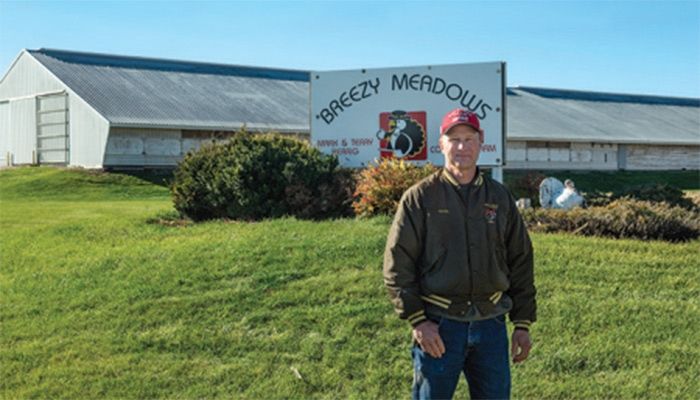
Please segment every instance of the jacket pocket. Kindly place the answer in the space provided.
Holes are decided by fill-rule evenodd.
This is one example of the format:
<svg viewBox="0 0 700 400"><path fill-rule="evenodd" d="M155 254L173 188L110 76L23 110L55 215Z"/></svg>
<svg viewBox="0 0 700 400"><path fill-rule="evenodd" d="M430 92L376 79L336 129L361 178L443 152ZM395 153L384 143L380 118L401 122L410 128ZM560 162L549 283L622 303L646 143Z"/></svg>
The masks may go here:
<svg viewBox="0 0 700 400"><path fill-rule="evenodd" d="M440 247L430 258L426 257L426 261L423 268L421 270L421 276L424 277L433 273L440 269L440 268L444 262L446 256L447 250L445 247ZM426 256L430 256L428 253Z"/></svg>
<svg viewBox="0 0 700 400"><path fill-rule="evenodd" d="M507 263L507 256L505 248L502 245L498 244L495 247L495 260L499 270L509 278L510 276L510 271L509 267Z"/></svg>

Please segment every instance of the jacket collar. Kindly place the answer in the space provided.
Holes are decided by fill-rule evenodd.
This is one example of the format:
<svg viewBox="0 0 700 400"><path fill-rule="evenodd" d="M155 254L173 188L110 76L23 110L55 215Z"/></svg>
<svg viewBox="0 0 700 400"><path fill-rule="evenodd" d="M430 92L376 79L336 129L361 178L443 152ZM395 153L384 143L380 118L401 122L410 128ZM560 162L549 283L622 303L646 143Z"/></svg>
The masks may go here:
<svg viewBox="0 0 700 400"><path fill-rule="evenodd" d="M444 167L441 174L442 178L454 186L458 188L460 184L454 176ZM474 179L469 183L475 186L481 186L484 181L483 172L478 166Z"/></svg>

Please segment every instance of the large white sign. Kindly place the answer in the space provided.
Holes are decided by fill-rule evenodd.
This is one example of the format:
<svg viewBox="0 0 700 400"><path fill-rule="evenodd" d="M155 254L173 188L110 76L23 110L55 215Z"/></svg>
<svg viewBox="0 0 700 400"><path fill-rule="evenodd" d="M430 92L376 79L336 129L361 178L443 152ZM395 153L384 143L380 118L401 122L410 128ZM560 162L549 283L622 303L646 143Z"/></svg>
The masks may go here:
<svg viewBox="0 0 700 400"><path fill-rule="evenodd" d="M361 167L381 158L392 157L411 161L421 164L427 162L442 166L443 158L438 146L440 122L445 113L455 108L464 108L475 112L486 135L478 165L486 166L503 166L505 106L505 62L485 63L340 71L312 72L311 77L311 142L323 152L337 155L342 166Z"/></svg>

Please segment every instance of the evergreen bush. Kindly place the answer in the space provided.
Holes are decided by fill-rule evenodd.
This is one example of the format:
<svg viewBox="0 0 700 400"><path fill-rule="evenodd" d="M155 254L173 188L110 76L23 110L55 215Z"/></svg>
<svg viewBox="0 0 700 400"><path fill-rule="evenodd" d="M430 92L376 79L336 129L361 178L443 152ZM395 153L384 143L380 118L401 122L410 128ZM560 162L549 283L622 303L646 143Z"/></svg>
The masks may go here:
<svg viewBox="0 0 700 400"><path fill-rule="evenodd" d="M540 206L539 201L539 188L540 184L547 176L537 171L528 171L526 174L519 174L506 185L516 199L523 198L530 198L533 206Z"/></svg>
<svg viewBox="0 0 700 400"><path fill-rule="evenodd" d="M619 190L611 192L604 192L596 191L584 194L587 204L591 206L605 206L616 200L625 198L658 203L664 203L670 206L676 206L691 210L697 207L691 199L687 198L682 190L671 185L655 183L650 183L646 184L638 185L623 188Z"/></svg>
<svg viewBox="0 0 700 400"><path fill-rule="evenodd" d="M202 146L198 151L188 153L178 165L171 188L175 209L182 215L197 221L219 218L242 220L257 220L291 215L301 218L324 218L351 215L351 190L343 187L347 182L347 173L338 169L338 162L335 157L325 155L307 143L300 140L273 134L255 135L243 131L235 134L227 142Z"/></svg>

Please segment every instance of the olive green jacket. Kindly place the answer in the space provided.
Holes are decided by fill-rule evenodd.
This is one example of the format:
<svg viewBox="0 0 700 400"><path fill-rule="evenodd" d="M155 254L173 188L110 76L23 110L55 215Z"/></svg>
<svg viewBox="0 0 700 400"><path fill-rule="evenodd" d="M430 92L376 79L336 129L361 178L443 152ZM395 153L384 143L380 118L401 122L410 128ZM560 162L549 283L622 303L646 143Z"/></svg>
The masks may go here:
<svg viewBox="0 0 700 400"><path fill-rule="evenodd" d="M482 315L488 315L504 293L512 299L513 306L508 315L516 327L527 328L536 318L536 310L532 245L525 226L512 197L504 186L479 172L473 181L466 205L458 190L459 184L447 170L441 170L408 189L402 197L387 240L384 258L384 281L395 309L401 319L406 319L414 326L424 321L426 303L440 307L448 314L465 315L469 307L476 306Z"/></svg>

